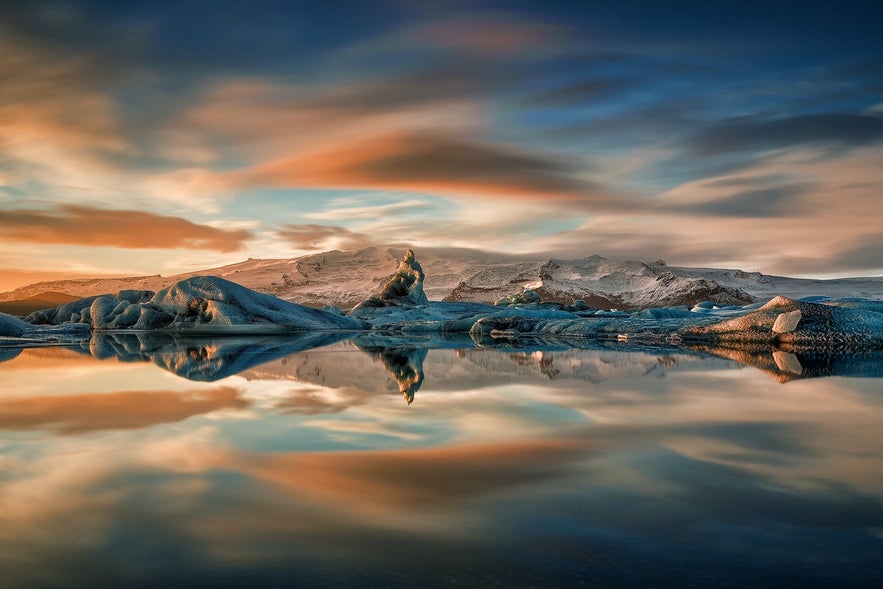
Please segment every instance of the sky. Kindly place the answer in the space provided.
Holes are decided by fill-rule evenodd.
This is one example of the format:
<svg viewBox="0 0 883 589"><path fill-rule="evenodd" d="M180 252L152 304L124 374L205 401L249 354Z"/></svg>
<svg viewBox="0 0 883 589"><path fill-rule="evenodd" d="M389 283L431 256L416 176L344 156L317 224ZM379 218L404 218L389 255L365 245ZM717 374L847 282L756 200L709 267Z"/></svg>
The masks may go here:
<svg viewBox="0 0 883 589"><path fill-rule="evenodd" d="M209 1L0 1L0 291L54 277L173 274L258 258L284 258L331 250L403 244L420 247L464 247L496 252L569 258L599 254L612 259L665 260L671 265L724 267L798 276L883 275L883 7L879 2L612 2L376 0L371 2Z"/></svg>

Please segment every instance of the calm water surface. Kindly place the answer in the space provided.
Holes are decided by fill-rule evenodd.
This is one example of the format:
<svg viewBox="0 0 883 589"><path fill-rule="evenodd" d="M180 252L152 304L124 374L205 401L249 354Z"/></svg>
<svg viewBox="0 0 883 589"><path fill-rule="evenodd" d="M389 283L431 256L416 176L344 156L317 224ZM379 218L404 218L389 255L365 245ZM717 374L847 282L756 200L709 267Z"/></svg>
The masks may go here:
<svg viewBox="0 0 883 589"><path fill-rule="evenodd" d="M755 357L752 367L722 356L675 349L479 349L465 342L419 342L300 340L149 340L120 336L77 348L0 349L0 587L582 587L878 587L883 585L883 381L876 356L836 371L822 358ZM842 372L860 375L796 378Z"/></svg>

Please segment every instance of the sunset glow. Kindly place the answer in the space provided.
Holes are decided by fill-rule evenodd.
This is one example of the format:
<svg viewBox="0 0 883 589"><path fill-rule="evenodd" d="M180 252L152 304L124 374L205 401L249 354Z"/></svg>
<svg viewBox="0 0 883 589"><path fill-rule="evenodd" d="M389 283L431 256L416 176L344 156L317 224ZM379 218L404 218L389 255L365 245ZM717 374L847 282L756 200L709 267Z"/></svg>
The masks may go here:
<svg viewBox="0 0 883 589"><path fill-rule="evenodd" d="M173 274L258 258L278 258L391 243L568 257L598 254L614 259L665 259L672 265L726 267L799 276L871 276L883 274L883 117L881 9L876 2L742 2L721 7L701 2L652 3L503 2L311 4L268 1L170 4L86 1L4 3L0 33L0 292L50 277Z"/></svg>

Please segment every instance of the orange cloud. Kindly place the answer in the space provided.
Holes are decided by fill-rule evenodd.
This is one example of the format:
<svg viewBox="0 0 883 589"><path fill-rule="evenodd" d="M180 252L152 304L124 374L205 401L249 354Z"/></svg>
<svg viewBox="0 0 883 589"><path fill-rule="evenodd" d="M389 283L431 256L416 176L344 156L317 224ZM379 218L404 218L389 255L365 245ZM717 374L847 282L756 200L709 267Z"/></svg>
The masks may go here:
<svg viewBox="0 0 883 589"><path fill-rule="evenodd" d="M368 235L350 230L345 227L314 224L285 224L282 230L277 231L277 235L298 249L306 250L319 249L333 243L333 249L349 250L363 248L374 244L374 240Z"/></svg>
<svg viewBox="0 0 883 589"><path fill-rule="evenodd" d="M97 162L94 152L123 153L134 149L123 137L123 125L113 102L104 92L118 81L117 74L100 67L95 60L79 54L63 54L50 45L40 45L4 27L0 27L0 79L4 80L0 98L0 146L7 157L24 162L50 166L57 173L65 174L77 166L94 166Z"/></svg>
<svg viewBox="0 0 883 589"><path fill-rule="evenodd" d="M558 158L546 157L511 146L458 138L445 134L401 132L337 145L322 151L304 152L271 163L259 165L231 174L230 182L245 186L308 186L334 188L371 188L408 190L469 196L543 197L564 202L602 204L611 202L593 184L578 177L575 171Z"/></svg>
<svg viewBox="0 0 883 589"><path fill-rule="evenodd" d="M249 406L249 402L241 397L241 391L232 387L219 387L214 389L187 393L168 391L126 391L104 394L83 394L59 396L42 396L19 398L5 398L0 401L0 429L21 430L50 428L68 434L117 429L135 429L184 420L190 417L223 409L243 409Z"/></svg>
<svg viewBox="0 0 883 589"><path fill-rule="evenodd" d="M221 229L205 225L200 225L179 217L158 215L144 211L103 209L79 205L64 205L56 212L33 210L20 210L4 211L0 217L0 238L26 242L49 244L71 244L91 246L111 246L125 248L187 248L225 252L230 252L242 249L244 241L251 237L251 233L241 229Z"/></svg>

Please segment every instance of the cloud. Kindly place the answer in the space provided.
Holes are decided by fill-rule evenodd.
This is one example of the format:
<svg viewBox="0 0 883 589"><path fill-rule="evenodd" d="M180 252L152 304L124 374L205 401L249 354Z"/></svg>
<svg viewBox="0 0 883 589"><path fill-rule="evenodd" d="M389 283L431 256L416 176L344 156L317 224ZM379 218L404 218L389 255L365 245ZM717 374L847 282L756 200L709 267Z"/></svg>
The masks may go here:
<svg viewBox="0 0 883 589"><path fill-rule="evenodd" d="M495 12L478 13L474 12L467 18L450 18L446 20L438 20L413 26L402 35L409 45L421 45L430 44L438 47L456 50L477 57L509 56L527 52L535 52L540 49L561 49L566 41L570 40L570 33L567 28L559 25L528 20L511 13Z"/></svg>
<svg viewBox="0 0 883 589"><path fill-rule="evenodd" d="M242 186L305 186L347 188L375 188L398 189L465 195L544 197L553 200L575 203L607 202L607 197L593 184L578 177L576 169L559 158L537 154L517 147L454 137L437 133L399 133L336 146L321 152L302 153L285 159L232 173L231 181Z"/></svg>
<svg viewBox="0 0 883 589"><path fill-rule="evenodd" d="M612 98L624 90L636 85L636 81L626 78L594 78L552 88L538 92L528 99L529 104L540 106L546 108L564 106L585 106Z"/></svg>
<svg viewBox="0 0 883 589"><path fill-rule="evenodd" d="M204 182L208 164L216 160L215 146L204 143L194 130L174 124L169 115L193 97L181 90L173 96L164 96L150 85L145 71L120 67L113 62L116 52L97 53L94 47L65 47L62 39L43 39L0 25L0 79L4 80L0 95L0 190L22 197L75 202L84 198L118 207L148 198L175 202L176 206L204 210L213 207L214 187ZM137 115L132 109L132 96L137 94Z"/></svg>
<svg viewBox="0 0 883 589"><path fill-rule="evenodd" d="M374 240L366 234L353 231L343 227L317 224L286 224L283 229L276 232L277 236L285 240L293 247L300 250L337 249L347 250L358 249L375 244Z"/></svg>
<svg viewBox="0 0 883 589"><path fill-rule="evenodd" d="M589 218L578 227L536 240L538 250L546 249L565 258L596 253L615 258L647 259L661 257L673 265L733 267L782 274L840 273L861 268L870 273L879 273L883 267L873 265L879 261L881 201L879 195L883 172L879 164L883 147L872 146L826 155L823 148L784 151L762 159L740 171L681 184L635 207L633 214L610 213Z"/></svg>
<svg viewBox="0 0 883 589"><path fill-rule="evenodd" d="M102 209L81 205L63 205L56 211L26 210L6 210L0 217L0 238L25 242L49 244L71 244L91 246L110 246L124 248L186 248L230 252L241 249L251 233L242 229L222 229L194 223L183 218L159 215L143 211Z"/></svg>
<svg viewBox="0 0 883 589"><path fill-rule="evenodd" d="M744 151L785 148L791 146L816 143L825 143L847 148L856 147L883 141L883 117L857 114L833 113L821 113L771 119L762 119L754 116L732 119L715 125L693 136L688 142L693 152L700 155L716 155Z"/></svg>
<svg viewBox="0 0 883 589"><path fill-rule="evenodd" d="M324 152L343 150L377 140L378 134L391 135L414 133L416 129L431 129L457 136L468 136L481 132L485 125L480 103L476 99L482 82L463 78L463 71L452 78L449 68L440 66L429 72L413 71L375 78L306 86L243 78L226 79L204 92L197 101L174 117L172 124L177 128L188 130L191 143L211 146L233 161L225 169L269 168L276 162L283 166L291 166L286 160L296 160ZM213 192L226 188L252 187L246 182L219 185L204 177L202 182ZM231 180L231 173L223 174L215 164L215 178ZM255 176L254 181L258 186L266 184ZM309 186L322 186L317 181Z"/></svg>
<svg viewBox="0 0 883 589"><path fill-rule="evenodd" d="M446 103L462 101L496 90L505 85L514 81L514 74L494 65L464 62L460 60L443 60L439 63L426 64L412 69L366 79L354 79L344 84L326 85L310 92L301 102L301 107L323 111L345 111L364 114L390 112L427 105L442 106Z"/></svg>
<svg viewBox="0 0 883 589"><path fill-rule="evenodd" d="M833 267L845 270L868 270L881 271L883 267L883 232L874 234L863 235L852 241L851 245L833 255L830 263Z"/></svg>
<svg viewBox="0 0 883 589"><path fill-rule="evenodd" d="M879 106L879 60L864 52L864 68L846 68L858 58L832 54L823 60L803 55L784 69L765 60L758 68L745 65L765 51L720 46L716 35L692 37L634 27L617 8L588 20L580 11L489 10L463 2L453 7L354 8L342 22L336 10L321 10L304 21L302 12L276 6L257 12L234 7L202 15L198 7L182 8L178 16L204 16L196 29L160 10L133 19L131 9L18 3L0 25L0 113L0 197L7 208L44 209L37 201L139 210L145 201L174 203L174 216L182 210L243 215L261 225L254 234L195 226L146 232L130 226L124 231L63 231L55 218L87 222L68 210L46 213L19 231L0 219L0 235L23 243L29 226L37 243L83 243L160 248L124 259L125 251L62 252L62 247L16 248L14 266L24 267L30 258L80 259L71 268L111 266L135 273L178 273L202 263L224 263L216 253L248 248L248 256L266 257L287 243L318 248L361 246L375 236L395 234L428 243L536 252L546 237L604 214L607 225L562 237L566 247L657 251L652 236L663 233L675 252L742 250L751 263L766 264L767 253L754 253L754 243L719 229L738 218L771 224L749 228L754 235L784 233L786 255L818 257L823 247L787 217L790 211L807 218L828 206L818 200L831 181L801 192L799 175L673 201L653 197L685 184L758 166L758 152L819 143L819 164L882 143L883 124ZM377 207L320 207L321 198L288 188L383 189L404 200L406 191L437 195L433 207L395 212ZM164 256L167 247L189 247L198 258ZM844 183L836 199L858 200ZM334 24L335 35L321 34L316 22ZM267 216L278 215L275 227L262 225ZM259 199L260 206L248 209L245 198ZM836 225L826 245L843 234ZM368 13L381 20L360 21Z"/></svg>
<svg viewBox="0 0 883 589"><path fill-rule="evenodd" d="M28 162L45 163L44 156L62 154L83 164L90 163L95 152L124 152L133 148L121 136L122 125L116 105L105 92L120 81L116 73L103 70L89 55L74 53L63 54L51 46L35 44L30 40L0 26L0 76L4 81L0 96L0 117L4 129L0 142L5 156Z"/></svg>
<svg viewBox="0 0 883 589"><path fill-rule="evenodd" d="M751 218L766 217L770 218L779 217L793 217L799 214L799 197L810 190L810 185L803 183L788 184L740 191L717 198L711 201L678 207L681 212L719 217L747 217Z"/></svg>
<svg viewBox="0 0 883 589"><path fill-rule="evenodd" d="M358 198L338 199L330 203L334 207L327 210L315 213L306 213L305 217L316 220L347 220L358 219L374 219L406 214L411 211L425 209L431 206L428 201L415 199L379 204L367 204L361 205L357 204Z"/></svg>
<svg viewBox="0 0 883 589"><path fill-rule="evenodd" d="M53 429L66 434L73 434L104 430L135 429L148 427L159 424L181 421L190 417L222 409L243 409L249 406L249 402L241 397L241 391L232 387L219 387L214 389L188 393L169 391L123 391L111 393L65 395L61 396L33 396L22 398L8 398L0 400L0 429L14 430Z"/></svg>

